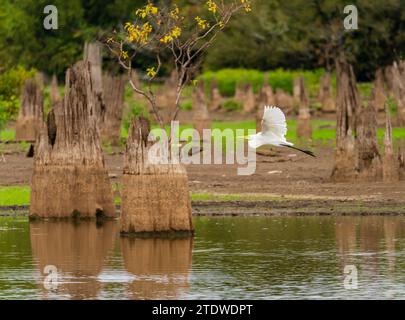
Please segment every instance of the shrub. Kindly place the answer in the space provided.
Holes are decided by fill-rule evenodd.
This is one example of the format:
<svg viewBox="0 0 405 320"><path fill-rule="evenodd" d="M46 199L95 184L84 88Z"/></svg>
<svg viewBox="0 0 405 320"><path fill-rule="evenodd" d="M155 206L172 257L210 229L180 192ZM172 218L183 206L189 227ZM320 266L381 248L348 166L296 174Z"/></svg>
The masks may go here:
<svg viewBox="0 0 405 320"><path fill-rule="evenodd" d="M224 109L228 111L238 110L242 109L242 105L236 101L232 100L227 100L224 104Z"/></svg>
<svg viewBox="0 0 405 320"><path fill-rule="evenodd" d="M188 111L192 110L192 102L190 101L185 101L180 104L180 109L183 110Z"/></svg>
<svg viewBox="0 0 405 320"><path fill-rule="evenodd" d="M227 96L233 96L235 93L236 86L241 83L251 83L256 94L263 84L265 72L256 70L244 69L223 69L218 71L208 71L203 73L199 78L205 82L207 88L209 88L211 83L214 79L218 82L219 89L222 95ZM279 88L292 94L293 90L293 79L299 76L304 76L305 82L310 92L311 96L316 96L319 89L320 76L324 73L324 69L318 69L310 71L300 70L291 71L282 69L277 69L268 72L269 76L269 83L272 87L275 90Z"/></svg>
<svg viewBox="0 0 405 320"><path fill-rule="evenodd" d="M8 70L0 74L0 117L3 122L14 119L18 116L19 102L19 97L21 92L21 88L25 81L29 78L33 77L36 71L32 69L31 70L27 70L20 66L16 67Z"/></svg>

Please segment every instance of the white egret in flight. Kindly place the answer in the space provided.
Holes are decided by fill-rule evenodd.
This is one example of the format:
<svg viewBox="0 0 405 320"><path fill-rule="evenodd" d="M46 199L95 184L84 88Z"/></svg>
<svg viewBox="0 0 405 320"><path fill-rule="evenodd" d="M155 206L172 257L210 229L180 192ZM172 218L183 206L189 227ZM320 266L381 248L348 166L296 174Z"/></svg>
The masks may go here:
<svg viewBox="0 0 405 320"><path fill-rule="evenodd" d="M257 148L263 145L268 145L281 146L291 148L302 152L311 156L315 157L312 151L307 150L303 150L293 146L293 143L286 141L285 136L287 132L287 128L286 119L284 114L281 109L275 106L265 106L264 111L262 122L262 131L254 135L248 135L248 143L251 148Z"/></svg>

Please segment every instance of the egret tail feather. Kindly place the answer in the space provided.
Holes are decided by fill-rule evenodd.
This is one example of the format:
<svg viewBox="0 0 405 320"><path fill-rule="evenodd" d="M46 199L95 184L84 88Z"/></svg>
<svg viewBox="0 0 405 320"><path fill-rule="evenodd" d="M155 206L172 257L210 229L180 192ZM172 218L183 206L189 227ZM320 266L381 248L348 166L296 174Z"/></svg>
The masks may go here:
<svg viewBox="0 0 405 320"><path fill-rule="evenodd" d="M309 150L305 150L295 147L291 145L284 144L280 144L280 146L288 147L289 148L300 151L310 156L315 157L316 157L314 153L313 152Z"/></svg>

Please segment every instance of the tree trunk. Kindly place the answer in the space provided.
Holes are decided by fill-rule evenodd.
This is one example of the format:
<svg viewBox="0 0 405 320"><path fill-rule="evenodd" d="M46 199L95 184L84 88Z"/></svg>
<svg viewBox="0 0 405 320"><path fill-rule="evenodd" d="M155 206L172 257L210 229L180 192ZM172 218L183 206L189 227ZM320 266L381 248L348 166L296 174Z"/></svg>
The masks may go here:
<svg viewBox="0 0 405 320"><path fill-rule="evenodd" d="M320 89L318 97L319 101L321 104L322 111L326 113L333 112L337 111L336 110L335 100L333 99L332 95L331 80L331 76L329 72L323 75L320 79Z"/></svg>
<svg viewBox="0 0 405 320"><path fill-rule="evenodd" d="M54 76L53 74L51 82L50 95L51 105L52 107L59 103L61 101L61 97L58 86L58 82L55 74Z"/></svg>
<svg viewBox="0 0 405 320"><path fill-rule="evenodd" d="M383 169L383 181L388 182L399 181L399 165L397 160L394 155L392 141L392 127L390 113L387 105L385 109L386 111L386 128L384 138L384 146Z"/></svg>
<svg viewBox="0 0 405 320"><path fill-rule="evenodd" d="M358 178L367 181L377 181L382 179L382 164L377 141L377 127L376 108L374 104L377 87L375 87L367 107L362 109L360 116L359 122L357 139L358 143L358 169L359 171Z"/></svg>
<svg viewBox="0 0 405 320"><path fill-rule="evenodd" d="M223 100L219 90L217 81L215 80L214 79L211 83L211 100L209 105L209 109L212 111L215 111L221 108L222 103L222 99Z"/></svg>
<svg viewBox="0 0 405 320"><path fill-rule="evenodd" d="M277 89L276 91L275 98L276 105L281 108L284 112L284 113L289 114L294 110L294 101L293 97L288 94L281 89Z"/></svg>
<svg viewBox="0 0 405 320"><path fill-rule="evenodd" d="M378 69L375 74L374 86L373 91L373 104L376 109L377 113L379 111L384 111L384 108L386 100L386 96L384 86L384 81L382 69Z"/></svg>
<svg viewBox="0 0 405 320"><path fill-rule="evenodd" d="M113 144L117 145L119 143L121 130L121 125L123 110L124 101L125 87L127 80L125 76L118 76L104 75L103 80L103 89L104 95L105 111L103 115L103 119L102 124L100 130L102 139L109 141Z"/></svg>
<svg viewBox="0 0 405 320"><path fill-rule="evenodd" d="M187 173L183 165L174 163L158 164L153 163L148 155L152 146L152 142L148 140L149 130L149 122L141 117L133 120L129 132L124 160L122 200L121 229L121 234L154 233L173 233L190 235L194 232L191 213L191 203L188 185Z"/></svg>
<svg viewBox="0 0 405 320"><path fill-rule="evenodd" d="M240 83L236 86L235 93L233 100L237 102L242 105L244 105L243 104L245 100L245 84L241 83Z"/></svg>
<svg viewBox="0 0 405 320"><path fill-rule="evenodd" d="M294 78L293 83L293 100L294 108L299 108L299 106L301 99L301 77L296 77L298 78Z"/></svg>
<svg viewBox="0 0 405 320"><path fill-rule="evenodd" d="M397 62L394 62L392 69L392 74L393 92L394 98L397 104L397 118L398 116L397 122L398 126L405 126L405 72L402 71Z"/></svg>
<svg viewBox="0 0 405 320"><path fill-rule="evenodd" d="M98 42L93 42L87 43L86 41L84 48L84 61L89 61L90 63L91 77L93 85L93 90L96 95L96 103L95 110L98 121L102 121L103 114L105 109L104 102L102 78L102 45Z"/></svg>
<svg viewBox="0 0 405 320"><path fill-rule="evenodd" d="M34 142L36 139L39 132L40 127L43 120L43 97L42 92L38 84L32 79L28 79L25 83L23 89L21 99L21 105L18 116L16 124L16 141L29 141Z"/></svg>
<svg viewBox="0 0 405 320"><path fill-rule="evenodd" d="M80 61L67 71L64 101L55 110L56 137L53 146L50 140L51 130L43 123L41 127L38 144L34 161L34 170L31 185L30 217L59 218L65 218L116 217L112 189L104 162L97 125L97 120L95 114L96 98L90 74L90 63Z"/></svg>
<svg viewBox="0 0 405 320"><path fill-rule="evenodd" d="M193 117L194 128L198 131L201 141L203 138L203 129L211 129L211 121L205 99L204 83L200 82L198 86L194 90L192 96L192 106L194 114Z"/></svg>
<svg viewBox="0 0 405 320"><path fill-rule="evenodd" d="M270 85L268 85L268 81L266 82L265 82L259 94L257 105L256 120L256 131L260 131L261 129L261 124L263 116L265 106L270 106L275 105L275 100L274 96L273 91Z"/></svg>
<svg viewBox="0 0 405 320"><path fill-rule="evenodd" d="M357 151L354 137L356 125L356 115L360 106L360 101L357 89L356 81L352 66L348 64L344 57L340 57L336 62L337 84L337 99L336 103L337 111L336 143L335 162L331 177L333 181L346 181L355 179L357 172Z"/></svg>
<svg viewBox="0 0 405 320"><path fill-rule="evenodd" d="M255 96L253 90L253 88L251 84L246 84L244 89L245 95L244 93L243 109L245 113L251 113L255 108Z"/></svg>
<svg viewBox="0 0 405 320"><path fill-rule="evenodd" d="M297 138L312 139L312 132L311 119L309 107L309 99L308 94L306 90L303 76L298 79L299 88L298 86L299 92L299 111L297 125Z"/></svg>
<svg viewBox="0 0 405 320"><path fill-rule="evenodd" d="M164 124L170 124L173 115L176 108L176 100L177 96L176 92L177 88L177 75L176 70L173 70L170 75L170 77L166 79L163 88L157 92L156 98L158 107Z"/></svg>

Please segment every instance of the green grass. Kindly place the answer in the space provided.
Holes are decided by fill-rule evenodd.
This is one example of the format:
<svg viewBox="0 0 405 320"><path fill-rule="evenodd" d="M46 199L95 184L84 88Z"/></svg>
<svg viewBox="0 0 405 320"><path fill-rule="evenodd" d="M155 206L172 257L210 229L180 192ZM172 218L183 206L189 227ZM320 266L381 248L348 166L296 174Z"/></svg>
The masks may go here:
<svg viewBox="0 0 405 320"><path fill-rule="evenodd" d="M28 186L0 186L0 206L24 205L28 205L30 202L30 187Z"/></svg>
<svg viewBox="0 0 405 320"><path fill-rule="evenodd" d="M194 201L245 201L284 200L288 198L271 195L237 194L223 194L201 193L192 193L190 198ZM27 205L29 205L30 201L30 186L0 186L0 206ZM121 204L121 199L119 196L115 196L114 202L117 205ZM112 189L116 190L120 188L120 185L114 184Z"/></svg>
<svg viewBox="0 0 405 320"><path fill-rule="evenodd" d="M15 140L15 130L13 129L5 129L0 131L0 140L6 141L7 140Z"/></svg>

